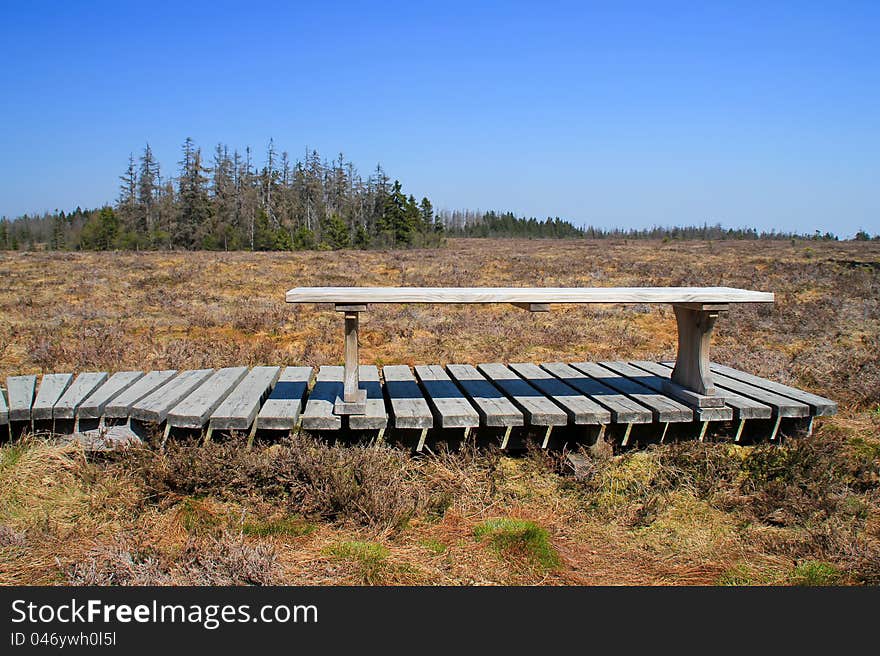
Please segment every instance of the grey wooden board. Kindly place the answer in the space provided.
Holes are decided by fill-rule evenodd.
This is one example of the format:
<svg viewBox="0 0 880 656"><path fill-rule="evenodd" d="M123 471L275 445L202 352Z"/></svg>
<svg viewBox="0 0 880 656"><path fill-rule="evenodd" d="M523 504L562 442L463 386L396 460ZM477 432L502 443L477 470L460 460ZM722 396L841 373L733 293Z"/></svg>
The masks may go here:
<svg viewBox="0 0 880 656"><path fill-rule="evenodd" d="M102 416L107 405L145 375L141 371L125 371L115 373L105 382L88 396L78 407L77 414L80 419L96 419Z"/></svg>
<svg viewBox="0 0 880 656"><path fill-rule="evenodd" d="M771 419L774 410L769 406L749 398L728 390L722 390L725 402L733 411L735 420L754 419ZM632 361L632 365L666 378L671 378L672 367L660 363L645 361Z"/></svg>
<svg viewBox="0 0 880 656"><path fill-rule="evenodd" d="M710 369L714 372L745 383L761 388L806 404L811 407L811 413L815 416L829 416L837 413L838 405L835 401L808 392L723 365L717 364L711 364Z"/></svg>
<svg viewBox="0 0 880 656"><path fill-rule="evenodd" d="M403 429L418 429L433 428L433 415L413 374L409 367L405 365L389 365L382 368L385 382L385 390L390 401L395 427Z"/></svg>
<svg viewBox="0 0 880 656"><path fill-rule="evenodd" d="M415 367L415 372L420 382L442 428L455 428L480 427L480 415L470 403L462 392L446 373L441 365L421 365Z"/></svg>
<svg viewBox="0 0 880 656"><path fill-rule="evenodd" d="M217 408L210 417L210 424L212 428L220 430L246 430L251 427L260 409L260 404L270 392L278 379L281 371L279 366L259 366L253 368L238 384L235 388Z"/></svg>
<svg viewBox="0 0 880 656"><path fill-rule="evenodd" d="M364 414L349 415L349 427L354 430L377 430L387 427L388 418L377 366L371 365L360 365L358 369L359 373L359 388L366 390L366 405Z"/></svg>
<svg viewBox="0 0 880 656"><path fill-rule="evenodd" d="M336 398L342 395L344 370L343 366L321 366L318 372L315 384L308 397L305 408L301 416L302 427L307 430L338 430L342 427L341 416L334 414L334 406Z"/></svg>
<svg viewBox="0 0 880 656"><path fill-rule="evenodd" d="M448 364L446 369L475 406L484 425L488 427L497 427L524 426L524 415L507 397L506 395L489 381L472 365L460 364Z"/></svg>
<svg viewBox="0 0 880 656"><path fill-rule="evenodd" d="M80 404L94 391L107 380L108 376L107 372L83 372L78 375L70 386L64 393L53 408L53 418L58 419L73 419Z"/></svg>
<svg viewBox="0 0 880 656"><path fill-rule="evenodd" d="M531 385L549 397L566 411L574 424L585 425L608 424L611 420L611 414L609 410L593 401L540 367L531 363L512 363L508 366Z"/></svg>
<svg viewBox="0 0 880 656"><path fill-rule="evenodd" d="M8 424L9 418L8 406L6 402L5 397L4 391L0 387L0 425Z"/></svg>
<svg viewBox="0 0 880 656"><path fill-rule="evenodd" d="M298 366L284 368L271 393L258 414L256 422L257 429L280 430L292 430L299 419L304 400L313 372L312 367Z"/></svg>
<svg viewBox="0 0 880 656"><path fill-rule="evenodd" d="M130 414L131 418L145 422L161 423L165 421L169 412L198 387L213 373L214 369L184 370L165 384L132 405Z"/></svg>
<svg viewBox="0 0 880 656"><path fill-rule="evenodd" d="M33 420L51 420L53 416L53 408L68 387L73 379L73 375L68 373L60 374L47 374L43 375L38 391L31 410Z"/></svg>
<svg viewBox="0 0 880 656"><path fill-rule="evenodd" d="M36 386L36 375L26 375L24 376L12 376L7 378L7 392L9 416L9 421L30 421L31 417L31 409L34 398Z"/></svg>
<svg viewBox="0 0 880 656"><path fill-rule="evenodd" d="M208 421L212 414L248 373L248 367L226 367L217 370L179 402L168 412L167 421L172 427L196 429L202 428Z"/></svg>
<svg viewBox="0 0 880 656"><path fill-rule="evenodd" d="M784 418L793 417L806 417L810 415L810 406L795 400L732 378L714 372L712 377L716 387L731 391L746 397L753 399L769 406L774 410L774 414ZM674 365L668 363L670 367Z"/></svg>
<svg viewBox="0 0 880 656"><path fill-rule="evenodd" d="M174 370L159 370L157 371L150 371L121 393L106 404L104 408L104 418L126 418L130 416L132 406L173 379L178 372Z"/></svg>
<svg viewBox="0 0 880 656"><path fill-rule="evenodd" d="M596 402L609 409L613 423L650 423L654 420L652 410L612 388L590 377L567 364L557 362L542 364L544 369L578 391L590 397Z"/></svg>
<svg viewBox="0 0 880 656"><path fill-rule="evenodd" d="M693 413L691 409L658 393L643 385L627 378L595 363L581 362L583 363L572 363L571 366L628 396L651 409L657 421L675 423L693 421Z"/></svg>
<svg viewBox="0 0 880 656"><path fill-rule="evenodd" d="M639 383L660 394L665 395L663 387L665 377L652 372L647 371L623 361L606 361L599 364L615 372ZM733 419L733 410L729 407L707 407L701 408L691 405L680 399L669 399L675 402L690 408L694 415L694 418L700 421L729 421Z"/></svg>
<svg viewBox="0 0 880 656"><path fill-rule="evenodd" d="M501 363L487 363L478 365L478 370L482 373L506 394L518 407L524 411L531 424L537 426L566 425L568 421L568 416L566 412L543 394Z"/></svg>

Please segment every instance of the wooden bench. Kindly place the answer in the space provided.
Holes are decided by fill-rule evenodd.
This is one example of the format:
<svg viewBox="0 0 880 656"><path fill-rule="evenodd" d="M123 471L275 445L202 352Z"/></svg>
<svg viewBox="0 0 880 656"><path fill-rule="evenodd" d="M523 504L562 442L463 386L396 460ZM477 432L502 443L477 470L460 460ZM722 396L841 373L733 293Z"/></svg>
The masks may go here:
<svg viewBox="0 0 880 656"><path fill-rule="evenodd" d="M292 289L285 294L288 303L329 303L344 314L345 336L344 351L345 355L342 394L335 399L334 413L338 415L364 415L367 407L366 390L360 388L359 374L358 337L359 314L373 304L410 303L445 304L482 304L497 303L510 304L529 311L549 311L551 304L607 304L628 303L673 305L678 329L678 347L677 358L670 377L663 384L664 392L699 408L719 408L725 405L725 391L719 392L714 383L709 358L710 337L717 317L733 303L773 303L773 293L723 287L542 288L430 288L408 287L305 287Z"/></svg>

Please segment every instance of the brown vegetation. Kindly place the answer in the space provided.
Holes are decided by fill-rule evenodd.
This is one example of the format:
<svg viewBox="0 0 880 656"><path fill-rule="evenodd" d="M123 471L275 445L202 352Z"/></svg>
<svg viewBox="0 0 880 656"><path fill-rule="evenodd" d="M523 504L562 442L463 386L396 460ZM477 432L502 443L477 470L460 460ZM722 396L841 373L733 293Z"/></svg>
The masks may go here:
<svg viewBox="0 0 880 656"><path fill-rule="evenodd" d="M841 403L841 414L818 423L813 438L753 447L688 442L590 458L586 476L573 478L560 456L535 450L520 458L475 448L417 458L391 447L329 445L304 434L248 451L236 440L210 445L171 444L164 454L147 449L97 458L76 448L33 439L0 448L0 583L234 583L488 583L803 584L880 582L880 289L878 244L797 242L635 243L456 240L440 251L321 253L0 254L6 284L0 290L0 375L46 371L341 362L341 321L326 308L285 306L282 293L297 285L727 285L775 291L778 302L771 308L736 307L718 323L712 359L832 397ZM532 314L502 306L392 306L372 308L363 318L362 357L375 364L624 358L671 358L676 329L670 310L652 307L562 307L548 314Z"/></svg>

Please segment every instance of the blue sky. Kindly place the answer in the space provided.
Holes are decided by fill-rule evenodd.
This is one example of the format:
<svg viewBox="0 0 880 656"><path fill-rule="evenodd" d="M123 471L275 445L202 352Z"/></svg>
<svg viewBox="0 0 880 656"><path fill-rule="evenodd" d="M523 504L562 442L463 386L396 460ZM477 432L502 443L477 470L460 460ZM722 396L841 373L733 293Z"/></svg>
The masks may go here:
<svg viewBox="0 0 880 656"><path fill-rule="evenodd" d="M182 140L189 135L208 152L218 140L240 149L251 144L261 161L269 138L296 158L309 146L329 158L341 151L366 174L378 161L414 195L428 195L438 208L509 209L526 215L565 217L582 224L630 227L710 222L801 231L880 232L880 2L510 3L197 3L17 3L5 0L0 11L0 90L0 215L97 205L114 199L129 154L150 143L167 173L176 165Z"/></svg>

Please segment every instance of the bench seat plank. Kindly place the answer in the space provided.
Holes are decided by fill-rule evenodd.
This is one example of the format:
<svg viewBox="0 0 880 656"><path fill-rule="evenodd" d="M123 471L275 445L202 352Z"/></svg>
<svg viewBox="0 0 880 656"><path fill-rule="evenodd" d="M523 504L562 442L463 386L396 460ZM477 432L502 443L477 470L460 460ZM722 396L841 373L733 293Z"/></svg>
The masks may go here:
<svg viewBox="0 0 880 656"><path fill-rule="evenodd" d="M449 364L446 368L450 375L458 384L476 407L484 425L488 427L508 427L524 425L524 414L507 397L507 396L490 382L472 365L458 364Z"/></svg>
<svg viewBox="0 0 880 656"><path fill-rule="evenodd" d="M334 414L335 399L343 394L343 366L320 366L315 384L308 397L305 408L301 415L301 423L303 428L307 430L338 430L342 428L341 416Z"/></svg>
<svg viewBox="0 0 880 656"><path fill-rule="evenodd" d="M122 419L130 416L133 405L173 379L178 374L177 370L160 370L148 372L129 387L106 404L103 413L105 418L114 419Z"/></svg>
<svg viewBox="0 0 880 656"><path fill-rule="evenodd" d="M11 376L7 378L7 393L9 417L9 422L22 421L30 421L31 417L31 409L35 394L37 377L34 375L25 375L23 376Z"/></svg>
<svg viewBox="0 0 880 656"><path fill-rule="evenodd" d="M391 409L394 416L394 427L401 429L430 429L434 426L433 414L410 368L405 365L388 365L383 367L383 374L386 392L391 405Z"/></svg>
<svg viewBox="0 0 880 656"><path fill-rule="evenodd" d="M806 404L810 407L812 416L828 416L836 414L838 409L837 403L832 400L786 385L723 365L711 363L710 368L713 373L721 374L733 379L761 388Z"/></svg>
<svg viewBox="0 0 880 656"><path fill-rule="evenodd" d="M140 371L124 371L115 373L87 397L77 408L77 416L81 419L99 419L103 414L108 403L117 397L145 375Z"/></svg>
<svg viewBox="0 0 880 656"><path fill-rule="evenodd" d="M380 381L378 368L373 365L360 365L358 369L359 373L359 388L366 390L366 405L364 414L360 415L356 414L349 415L349 427L353 430L379 430L387 427L388 419L383 392Z"/></svg>
<svg viewBox="0 0 880 656"><path fill-rule="evenodd" d="M278 430L292 430L296 425L303 407L303 403L313 374L312 368L305 366L288 366L282 371L272 391L257 415L256 424L257 429Z"/></svg>
<svg viewBox="0 0 880 656"><path fill-rule="evenodd" d="M652 410L612 388L564 363L554 362L541 365L544 369L578 391L588 396L600 405L605 407L611 412L611 418L614 423L650 423L654 420Z"/></svg>
<svg viewBox="0 0 880 656"><path fill-rule="evenodd" d="M693 421L693 411L689 408L660 394L641 384L595 363L580 362L570 364L576 369L598 380L608 386L630 397L651 409L657 421L675 423Z"/></svg>
<svg viewBox="0 0 880 656"><path fill-rule="evenodd" d="M80 404L103 383L107 380L108 376L107 372L86 372L80 373L54 406L52 415L56 419L73 419Z"/></svg>
<svg viewBox="0 0 880 656"><path fill-rule="evenodd" d="M442 428L457 428L480 427L480 416L461 391L451 379L440 365L421 365L415 367L415 372L424 389L428 399L432 406Z"/></svg>
<svg viewBox="0 0 880 656"><path fill-rule="evenodd" d="M487 363L478 365L478 369L510 398L524 412L533 426L551 426L566 425L568 421L568 414L554 402L501 363Z"/></svg>
<svg viewBox="0 0 880 656"><path fill-rule="evenodd" d="M268 395L279 376L281 369L277 366L259 366L253 368L236 386L232 391L212 413L209 421L211 428L219 430L248 430L252 425L260 408L260 404Z"/></svg>
<svg viewBox="0 0 880 656"><path fill-rule="evenodd" d="M508 366L531 385L549 397L566 411L574 424L585 425L608 424L611 419L610 411L536 365L531 363L513 363Z"/></svg>
<svg viewBox="0 0 880 656"><path fill-rule="evenodd" d="M53 417L53 409L55 405L69 386L73 379L73 375L69 373L44 374L38 391L31 410L33 420L51 420Z"/></svg>
<svg viewBox="0 0 880 656"><path fill-rule="evenodd" d="M248 373L248 367L241 366L221 368L217 370L171 409L167 416L168 424L173 427L195 429L200 429L207 424L212 414Z"/></svg>
<svg viewBox="0 0 880 656"><path fill-rule="evenodd" d="M733 410L734 419L738 420L757 419L770 419L773 415L773 410L770 406L728 390L722 390L721 394L724 398L725 403ZM645 361L634 361L629 364L666 378L671 378L672 368L661 363Z"/></svg>
<svg viewBox="0 0 880 656"><path fill-rule="evenodd" d="M626 362L620 361L602 361L601 365L617 373L637 382L662 395L666 394L663 388L664 381L667 377L645 370ZM691 404L682 399L670 399L690 408L694 414L695 418L700 421L729 421L733 419L733 409L727 406L715 407L700 407L695 404Z"/></svg>
<svg viewBox="0 0 880 656"><path fill-rule="evenodd" d="M214 369L202 369L198 370L186 370L181 372L175 377L154 391L132 405L130 413L131 418L139 421L159 424L165 421L170 411L213 374Z"/></svg>

